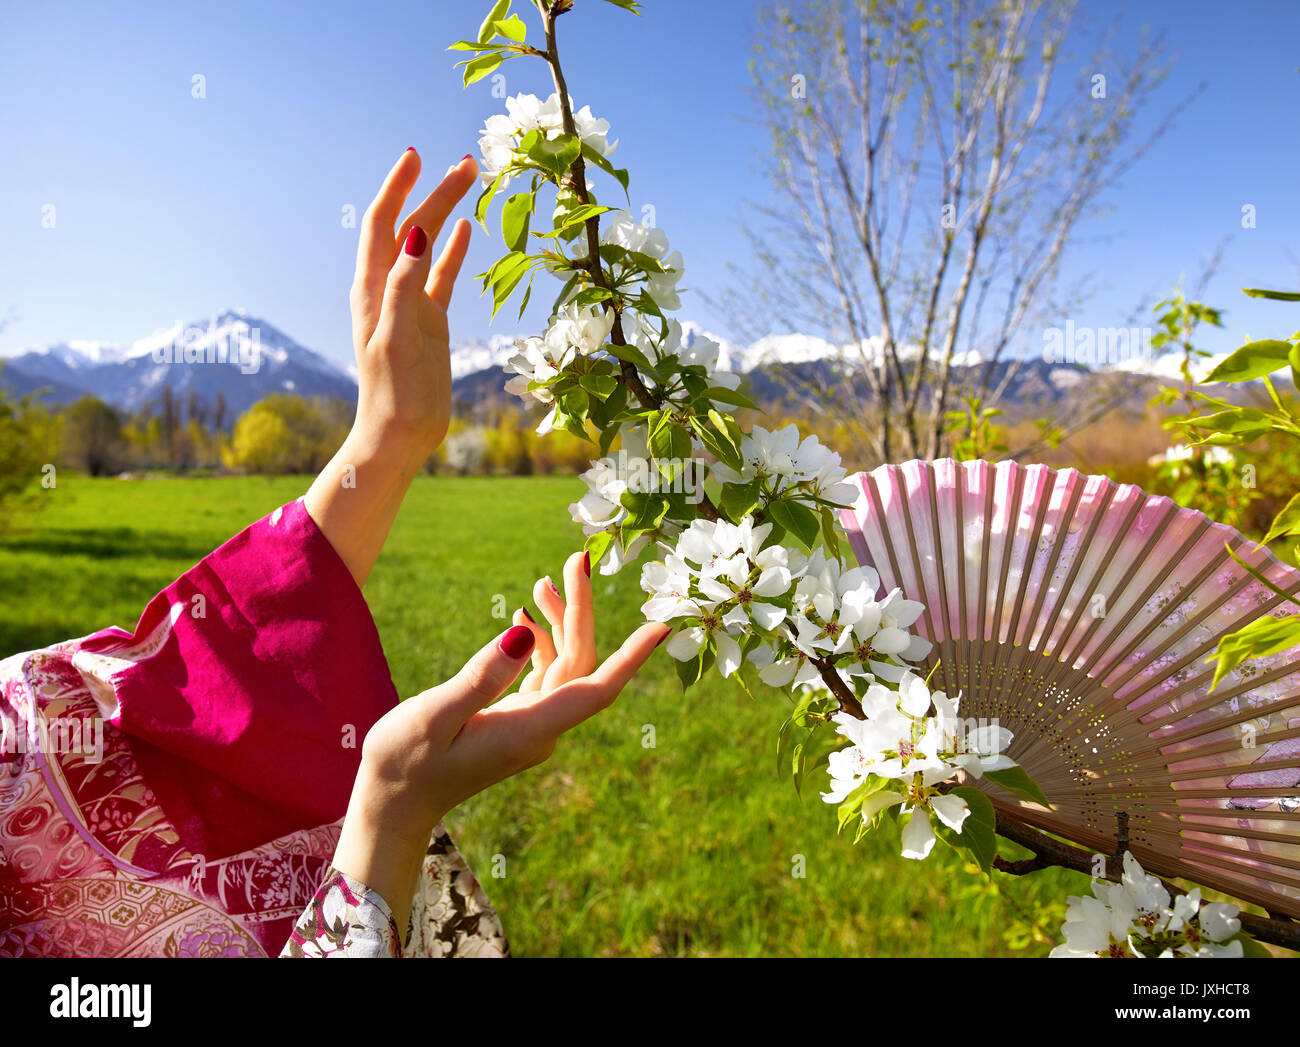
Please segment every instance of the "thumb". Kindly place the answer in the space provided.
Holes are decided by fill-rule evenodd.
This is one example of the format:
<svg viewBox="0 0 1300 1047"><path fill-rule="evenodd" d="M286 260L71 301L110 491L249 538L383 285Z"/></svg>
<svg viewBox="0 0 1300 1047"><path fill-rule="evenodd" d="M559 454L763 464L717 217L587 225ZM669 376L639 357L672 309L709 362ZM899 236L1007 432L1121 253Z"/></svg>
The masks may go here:
<svg viewBox="0 0 1300 1047"><path fill-rule="evenodd" d="M430 272L432 261L432 253L425 230L420 225L412 225L408 231L401 250L388 275L385 296L387 307L407 310L424 295L424 288Z"/></svg>
<svg viewBox="0 0 1300 1047"><path fill-rule="evenodd" d="M485 646L470 659L455 677L435 689L441 706L451 721L453 737L470 717L500 697L513 683L528 663L535 643L533 632L527 626L513 626L503 634Z"/></svg>

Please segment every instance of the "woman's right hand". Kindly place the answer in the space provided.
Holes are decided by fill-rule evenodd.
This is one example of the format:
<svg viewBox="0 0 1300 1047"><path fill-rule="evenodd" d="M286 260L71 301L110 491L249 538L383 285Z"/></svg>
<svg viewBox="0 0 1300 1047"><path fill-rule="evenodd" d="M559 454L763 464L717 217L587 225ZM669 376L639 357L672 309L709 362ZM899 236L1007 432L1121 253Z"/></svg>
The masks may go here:
<svg viewBox="0 0 1300 1047"><path fill-rule="evenodd" d="M534 586L535 602L552 628L549 632L519 610L513 626L479 651L454 678L401 703L373 725L363 744L363 755L335 858L334 867L369 886L389 903L399 928L404 928L430 831L450 809L491 785L548 759L560 735L609 705L670 630L662 624L647 624L636 630L603 664L597 666L589 562L585 553L571 555L563 570L567 601L547 578ZM517 693L499 701L531 658L532 670Z"/></svg>

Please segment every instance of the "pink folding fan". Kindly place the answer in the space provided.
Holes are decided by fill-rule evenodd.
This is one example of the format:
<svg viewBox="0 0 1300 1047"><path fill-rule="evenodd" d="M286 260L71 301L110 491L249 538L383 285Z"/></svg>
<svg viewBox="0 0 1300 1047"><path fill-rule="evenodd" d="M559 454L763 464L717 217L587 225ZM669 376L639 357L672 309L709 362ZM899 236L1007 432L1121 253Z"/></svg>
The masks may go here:
<svg viewBox="0 0 1300 1047"><path fill-rule="evenodd" d="M859 561L876 567L884 583L927 605L914 629L935 643L927 669L939 662L933 685L962 696L961 716L995 718L1015 734L1009 752L1043 789L1053 811L993 789L989 798L1006 814L1097 851L1115 853L1122 814L1127 814L1129 847L1149 871L1190 880L1264 906L1274 914L1300 917L1300 655L1294 650L1243 663L1209 692L1214 666L1206 662L1222 636L1264 615L1294 613L1296 606L1262 585L1228 555L1228 548L1284 592L1300 595L1300 573L1225 525L1130 485L1047 466L943 460L887 465L853 478L862 494L841 516Z"/></svg>

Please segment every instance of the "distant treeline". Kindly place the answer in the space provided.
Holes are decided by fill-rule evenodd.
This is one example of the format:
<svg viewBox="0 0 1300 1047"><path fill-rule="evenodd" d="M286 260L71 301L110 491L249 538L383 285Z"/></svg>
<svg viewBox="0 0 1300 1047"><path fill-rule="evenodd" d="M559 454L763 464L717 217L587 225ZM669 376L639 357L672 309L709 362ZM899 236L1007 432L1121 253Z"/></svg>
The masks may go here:
<svg viewBox="0 0 1300 1047"><path fill-rule="evenodd" d="M309 474L319 471L338 449L354 420L355 404L344 400L283 393L269 395L232 420L220 392L210 407L193 391L182 401L164 386L158 399L131 413L89 395L60 409L46 409L30 397L17 402L0 397L0 451L13 467L15 486L22 476L37 478L46 463L99 477L148 470L193 470L269 474ZM474 421L453 418L446 440L424 465L428 473L528 475L580 471L586 468L595 448L571 434L560 431L541 438L534 432L538 419L511 405L477 412Z"/></svg>
<svg viewBox="0 0 1300 1047"><path fill-rule="evenodd" d="M269 474L311 474L319 471L338 449L354 420L355 405L348 401L278 393L266 397L232 420L220 393L209 407L193 392L182 401L164 386L158 399L133 412L124 412L90 395L55 411L28 397L16 401L0 390L0 527L34 496L51 467L102 477L153 470ZM509 403L479 401L454 416L446 439L425 464L425 472L464 475L524 475L581 472L597 453L594 445L562 430L537 436L538 414ZM1171 438L1157 415L1118 408L1050 448L1039 448L1025 459L1107 475L1155 493L1176 494L1158 467ZM1261 533L1278 508L1275 492L1294 490L1298 466L1288 454L1256 449L1240 455L1260 493L1238 524L1247 534ZM845 465L852 470L875 466L854 453L862 435L844 420L808 412L744 413L742 427L778 428L792 421L845 453ZM1035 422L994 426L995 460L1035 443ZM1187 499L1217 519L1225 517L1228 507Z"/></svg>

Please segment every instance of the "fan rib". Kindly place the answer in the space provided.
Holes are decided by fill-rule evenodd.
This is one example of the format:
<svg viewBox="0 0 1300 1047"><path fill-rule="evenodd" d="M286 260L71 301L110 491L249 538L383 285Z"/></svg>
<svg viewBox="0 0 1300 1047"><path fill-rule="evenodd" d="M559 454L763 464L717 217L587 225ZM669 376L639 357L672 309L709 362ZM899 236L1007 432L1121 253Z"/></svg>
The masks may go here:
<svg viewBox="0 0 1300 1047"><path fill-rule="evenodd" d="M1188 833L1195 833L1286 844L1294 843L1294 835L1237 827L1227 827L1204 825L1188 822L1182 822L1181 827L1177 829L1170 827L1168 832L1184 839ZM1240 848L1225 853L1240 853ZM1152 825L1161 825L1158 820ZM1192 842L1201 843L1199 839Z"/></svg>
<svg viewBox="0 0 1300 1047"><path fill-rule="evenodd" d="M1051 637L1051 631L1075 575L1082 564L1083 557L1078 557L1072 566L1069 578L1059 591L1052 605L1053 609L1048 621L1041 630L1038 652L1044 656ZM1053 553L1050 561L1045 567L1038 597L1030 615L1030 623L1036 621L1043 608L1043 602L1051 585L1051 580L1065 545L1062 540L1053 544ZM1087 485L1086 480L1074 483L1069 505L1063 512L1058 528L1058 534L1067 534ZM1014 704L1023 697L1029 684L1030 674L1024 673L1008 699ZM1031 624L1025 638L1025 648L1030 649L1034 639L1034 628ZM1100 523L1101 515L1097 513L1093 522L1094 527ZM1080 475L1072 469L1067 472L1076 478Z"/></svg>
<svg viewBox="0 0 1300 1047"><path fill-rule="evenodd" d="M928 489L931 515L932 545L936 568L933 572L938 581L941 614L944 627L940 646L947 656L939 659L944 676L946 694L955 693L955 679L952 675L955 651L952 639L953 632L947 592L946 573L937 569L937 564L943 562L943 541L937 502L937 483L931 482L925 485ZM924 474L933 478L933 464L923 463ZM913 545L913 555L919 568L921 562L917 550Z"/></svg>
<svg viewBox="0 0 1300 1047"><path fill-rule="evenodd" d="M1062 673L1074 671L1075 652L1088 644L1092 629L1088 630L1075 648L1067 651L1074 633L1089 602L1086 598L1086 593L1099 587L1121 547L1116 542L1108 548L1103 555L1100 563L1088 580L1088 585L1078 601L1073 614L1062 631L1059 645L1052 650L1053 663L1043 680L1043 688L1056 685ZM1141 500L1135 499L1120 527L1126 533L1132 526L1142 507ZM1096 628L1101 619L1094 617L1092 628ZM1086 557L1080 556L1075 564L1080 566ZM1100 523L1100 513L1096 522Z"/></svg>
<svg viewBox="0 0 1300 1047"><path fill-rule="evenodd" d="M1199 620L1186 621L1150 651L1117 680L1107 682L1107 686L1117 694L1127 682L1194 628ZM1230 560L1225 549L1218 557L1205 565L1192 580L1178 589L1178 600L1196 592L1204 582ZM1128 644L1112 661L1122 664L1151 634L1165 625L1168 619L1152 613L1150 622L1134 636ZM1218 603L1204 610L1201 615L1210 614L1230 598L1225 594L1221 594ZM1170 561L1170 569L1176 565L1176 561ZM1153 682L1148 682L1146 689L1150 688Z"/></svg>
<svg viewBox="0 0 1300 1047"><path fill-rule="evenodd" d="M1130 608L1110 634L1118 639L1161 587L1180 562L1171 558L1142 592L1133 600ZM1107 677L1114 671L1113 667L1125 657L1132 646L1131 642L1122 655L1117 655L1111 651L1098 655L1098 661L1094 662L1089 674L1113 691L1112 685L1107 682ZM1193 546L1198 543L1210 526L1209 519L1203 519L1198 526L1197 532L1187 545ZM1163 537L1163 528L1153 536L1159 538ZM1140 566L1140 561L1135 559L1134 567Z"/></svg>
<svg viewBox="0 0 1300 1047"><path fill-rule="evenodd" d="M1077 576L1084 564L1086 557L1080 554L1075 559L1055 601L1051 614L1043 629L1042 652L1046 655L1058 619L1067 603ZM1080 543L1080 548L1087 548L1091 543L1113 499L1116 487L1110 486L1104 489L1102 506L1099 511L1095 512L1086 534ZM1063 641L1074 626L1070 625L1062 634ZM1076 611L1076 615L1086 602L1081 600ZM1056 655L1056 649L1052 648L1051 654Z"/></svg>
<svg viewBox="0 0 1300 1047"><path fill-rule="evenodd" d="M1252 751L1243 746L1242 738L1232 737L1220 742L1186 750L1182 750L1169 759L1171 770L1173 765L1191 760L1233 751ZM1256 735L1251 748L1263 748L1275 743L1300 737L1300 727L1284 729L1280 731ZM1232 725L1224 721L1219 721L1214 724L1212 734ZM1251 710L1248 719L1255 719L1255 711ZM1295 701L1293 696L1287 701Z"/></svg>
<svg viewBox="0 0 1300 1047"><path fill-rule="evenodd" d="M1152 528L1152 535L1138 555L1134 555L1131 562L1117 584L1111 587L1111 591L1123 593L1140 568L1141 561L1152 554L1154 546L1162 536L1167 520L1161 520L1159 526ZM1113 622L1108 622L1108 615L1103 614L1094 617L1091 624L1086 630L1080 640L1069 651L1066 664L1072 669L1077 668L1077 663L1091 641L1095 632L1104 626L1113 627ZM1120 546L1116 543L1107 555L1107 564L1119 552ZM1135 506L1134 517L1140 513L1141 502ZM1104 573L1096 578L1098 586L1104 581ZM1168 515L1172 515L1172 503L1170 503ZM1108 628L1108 634L1114 632L1113 628Z"/></svg>
<svg viewBox="0 0 1300 1047"><path fill-rule="evenodd" d="M1162 713L1169 717L1168 722L1153 730L1161 730L1196 713L1205 711L1266 684L1297 672L1298 668L1295 664L1283 666L1252 676L1245 682L1230 688L1208 694L1199 700L1179 709L1168 709L1169 702L1165 701L1192 689L1195 681L1190 681L1161 696L1161 707L1140 712L1139 720L1144 723ZM1284 709L1295 702L1295 694L1284 696L1271 703L1236 713L1219 721L1220 725L1229 725L1257 717L1263 709ZM1203 724L1197 724L1174 733L1152 739L1162 746L1196 736L1203 732ZM1213 670L1208 670L1197 679L1203 683Z"/></svg>
<svg viewBox="0 0 1300 1047"><path fill-rule="evenodd" d="M1015 621L1009 621L1006 642L1002 638L1002 622L1007 617L1002 611L1006 594L1006 586L1020 520L1027 469L1013 469L1013 493L1008 503L1007 522L1003 537L1002 559L997 598L995 603L998 613L994 623L995 631L993 641L995 645L993 667L994 686L1001 690L1001 684L1015 660ZM1020 601L1024 590L1022 586L1015 605L1012 610L1013 616L1018 617ZM1006 695L1000 695L1000 700L1005 700Z"/></svg>

